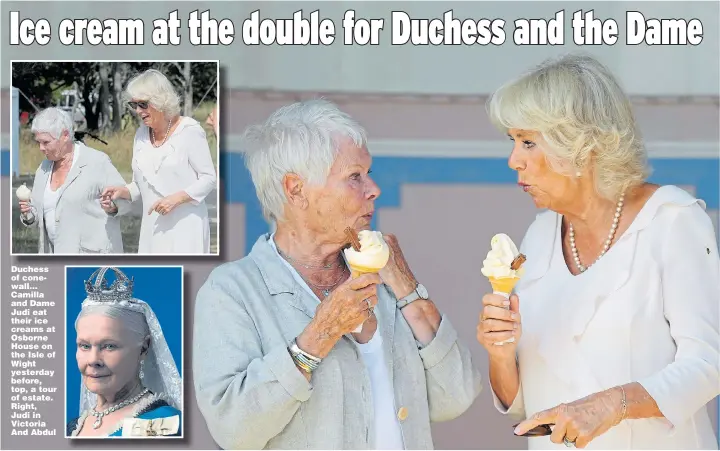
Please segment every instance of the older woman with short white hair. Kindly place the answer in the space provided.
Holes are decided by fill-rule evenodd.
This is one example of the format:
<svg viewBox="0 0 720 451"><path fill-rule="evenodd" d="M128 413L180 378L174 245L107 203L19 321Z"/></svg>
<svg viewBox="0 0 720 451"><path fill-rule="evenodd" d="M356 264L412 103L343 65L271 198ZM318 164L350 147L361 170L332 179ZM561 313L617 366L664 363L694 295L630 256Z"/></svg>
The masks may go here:
<svg viewBox="0 0 720 451"><path fill-rule="evenodd" d="M150 69L134 77L127 85L126 96L130 99L128 104L143 121L134 138L132 163L133 179L129 185L107 187L105 191L112 199L142 200L144 214L141 225L138 253L161 254L205 254L210 252L210 228L206 198L216 187L217 176L204 129L196 119L180 115L180 99L169 79L157 70Z"/></svg>
<svg viewBox="0 0 720 451"><path fill-rule="evenodd" d="M38 253L47 254L86 254L123 253L123 243L119 217L130 212L130 206L128 200L118 199L114 202L103 196L104 186L125 182L106 154L75 140L74 125L69 114L58 108L51 107L38 113L32 123L31 129L42 153L46 156L36 171L29 199L19 191L21 218L21 223L27 227L39 228Z"/></svg>
<svg viewBox="0 0 720 451"><path fill-rule="evenodd" d="M317 100L282 107L263 124L251 127L244 136L247 164L267 218L277 225L275 232L260 236L247 257L216 268L196 295L193 342L193 377L198 405L216 442L224 449L432 449L431 422L448 421L464 413L481 389L480 375L446 315L442 315L422 285L416 281L393 235L385 235L388 246L375 234L376 247L386 250L389 261L379 274L369 273L353 279L342 254L347 242L346 228L368 232L380 190L369 174L372 160L366 145L365 130L356 122L329 102Z"/></svg>
<svg viewBox="0 0 720 451"><path fill-rule="evenodd" d="M563 446L608 449L717 449L718 445L706 405L720 393L718 313L720 294L720 263L715 232L704 203L676 186L658 186L647 182L647 156L630 103L612 74L596 60L586 56L567 56L545 63L498 89L488 102L489 117L514 143L508 165L518 173L518 184L544 212L539 214L525 235L520 251L528 257L524 274L506 310L503 296L485 295L477 336L489 354L490 380L497 409L523 421L513 431L529 437L529 449L550 449ZM515 341L496 345L514 336Z"/></svg>
<svg viewBox="0 0 720 451"><path fill-rule="evenodd" d="M157 317L149 304L133 296L134 281L117 268L103 267L97 269L85 283L85 289L87 294L75 323L76 341L76 363L81 376L79 415L68 422L65 434L70 437L131 437L140 438L181 436L183 395L181 377ZM111 271L116 273L115 281L110 283L106 275Z"/></svg>

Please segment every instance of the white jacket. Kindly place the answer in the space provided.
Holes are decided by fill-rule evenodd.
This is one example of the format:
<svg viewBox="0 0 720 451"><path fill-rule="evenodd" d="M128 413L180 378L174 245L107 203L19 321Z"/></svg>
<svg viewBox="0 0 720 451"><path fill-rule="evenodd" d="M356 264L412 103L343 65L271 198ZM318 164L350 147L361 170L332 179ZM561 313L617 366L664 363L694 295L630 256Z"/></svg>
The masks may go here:
<svg viewBox="0 0 720 451"><path fill-rule="evenodd" d="M665 418L626 420L592 441L587 448L605 449L718 449L706 404L720 393L719 353L720 262L715 232L704 203L676 186L664 186L657 190L613 247L583 274L572 276L562 256L561 234L561 216L551 211L541 213L529 229L520 249L527 256L526 273L517 287L524 332L517 346L521 391L507 412L495 396L495 405L500 411L522 419L539 411L626 383L639 382L656 401ZM529 449L565 449L563 445L555 445L546 437L528 438Z"/></svg>

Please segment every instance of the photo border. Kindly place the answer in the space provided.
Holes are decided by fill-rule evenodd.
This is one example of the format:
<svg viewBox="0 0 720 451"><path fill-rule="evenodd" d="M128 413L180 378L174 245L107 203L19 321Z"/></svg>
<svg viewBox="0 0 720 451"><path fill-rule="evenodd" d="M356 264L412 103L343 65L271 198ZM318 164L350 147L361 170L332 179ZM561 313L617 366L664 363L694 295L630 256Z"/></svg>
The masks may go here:
<svg viewBox="0 0 720 451"><path fill-rule="evenodd" d="M63 412L64 421L63 426L64 430L63 437L69 440L139 440L149 440L149 437L124 437L120 436L114 437L77 437L67 435L67 426L68 422L67 413L68 394L67 389L68 384L67 377L68 348L67 337L68 333L67 318L68 303L67 294L67 274L68 268L100 268L104 267L127 268L180 268L181 273L180 328L180 347L181 353L179 366L181 373L181 395L183 408L181 412L181 434L177 436L156 436L152 439L160 438L168 440L185 440L187 409L186 403L185 380L186 376L185 363L186 344L184 327L185 323L185 278L186 274L184 265L160 264L155 265L147 264L123 264L119 265L85 264L73 265L64 265L63 285L64 289L63 328L64 326L63 343L65 350L63 382L64 381L63 391L64 393Z"/></svg>
<svg viewBox="0 0 720 451"><path fill-rule="evenodd" d="M172 253L168 254L158 253L128 253L88 254L76 253L72 254L18 253L14 252L13 225L13 206L16 200L13 188L13 182L16 177L12 170L14 161L12 149L14 142L14 127L11 120L9 136L11 145L9 160L10 170L8 176L10 204L9 224L10 228L10 256L27 257L47 257L51 258L58 257L127 257L174 257L213 258L221 257L221 236L222 232L221 223L222 208L220 190L221 192L221 134L220 126L218 123L216 138L216 200L216 237L217 247L216 252L204 253ZM200 59L168 60L154 59L97 60L80 59L76 60L13 60L9 60L10 70L10 78L9 89L12 90L13 86L12 70L15 63L84 63L107 62L138 63L177 63L181 62L200 63L216 63L216 79L215 83L216 97L216 106L221 118L224 114L221 103L221 74L220 59ZM12 115L12 95L10 109Z"/></svg>

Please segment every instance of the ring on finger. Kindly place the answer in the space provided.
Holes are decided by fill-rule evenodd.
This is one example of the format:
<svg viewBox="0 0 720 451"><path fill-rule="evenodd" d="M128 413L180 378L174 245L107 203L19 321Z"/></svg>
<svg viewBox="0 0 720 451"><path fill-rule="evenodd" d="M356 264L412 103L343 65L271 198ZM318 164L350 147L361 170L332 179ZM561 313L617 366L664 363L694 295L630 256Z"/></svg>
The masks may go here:
<svg viewBox="0 0 720 451"><path fill-rule="evenodd" d="M369 298L366 298L365 301L367 304L367 308L368 310L372 310L372 306L371 302Z"/></svg>
<svg viewBox="0 0 720 451"><path fill-rule="evenodd" d="M575 445L575 440L569 440L566 435L564 438L563 436L563 442L567 448L573 448L577 445Z"/></svg>

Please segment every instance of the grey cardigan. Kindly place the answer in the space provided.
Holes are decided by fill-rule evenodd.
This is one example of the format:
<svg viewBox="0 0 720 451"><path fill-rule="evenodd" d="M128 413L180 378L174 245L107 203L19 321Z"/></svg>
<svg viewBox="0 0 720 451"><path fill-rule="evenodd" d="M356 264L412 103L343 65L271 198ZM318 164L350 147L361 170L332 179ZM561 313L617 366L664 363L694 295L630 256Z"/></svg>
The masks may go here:
<svg viewBox="0 0 720 451"><path fill-rule="evenodd" d="M195 306L192 362L194 387L199 408L215 441L224 449L374 449L374 431L372 397L369 377L358 349L350 335L341 338L308 382L296 367L286 348L290 341L302 332L313 316L318 303L306 290L300 287L270 245L267 233L259 238L248 256L215 268L198 292ZM467 410L482 389L481 378L468 349L461 343L447 316L443 316L436 338L420 351L409 325L395 305L395 298L384 285L378 288L378 306L381 317L395 320L382 322L383 345L395 395L396 408L406 449L433 449L430 423L454 419Z"/></svg>
<svg viewBox="0 0 720 451"><path fill-rule="evenodd" d="M121 199L114 201L119 210L114 214L107 214L100 205L100 195L105 187L117 185L124 186L125 181L112 163L107 154L89 147L80 142L75 142L75 151L79 151L78 159L68 174L64 185L58 199L56 210L56 224L57 234L54 247L50 242L45 228L43 210L43 199L48 179L51 175L53 163L46 159L42 161L35 174L31 197L31 216L28 221L21 215L21 223L27 227L37 227L39 231L38 253L70 254L103 253L123 253L123 244L120 221L120 216L131 212L131 205L129 201Z"/></svg>

